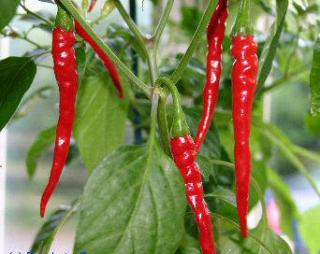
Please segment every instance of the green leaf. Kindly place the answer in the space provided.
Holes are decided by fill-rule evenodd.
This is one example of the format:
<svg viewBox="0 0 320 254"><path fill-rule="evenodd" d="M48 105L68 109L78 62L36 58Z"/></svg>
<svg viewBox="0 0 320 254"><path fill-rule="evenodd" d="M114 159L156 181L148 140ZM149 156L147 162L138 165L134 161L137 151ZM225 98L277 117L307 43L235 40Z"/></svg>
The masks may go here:
<svg viewBox="0 0 320 254"><path fill-rule="evenodd" d="M79 206L79 199L70 206L65 206L60 208L50 215L50 216L42 226L36 236L31 248L31 253L45 254L49 254L51 246L57 233L61 230L65 223L74 215L77 210Z"/></svg>
<svg viewBox="0 0 320 254"><path fill-rule="evenodd" d="M308 247L310 251L310 254L318 254L320 251L320 230L319 232L320 224L320 206L316 206L303 213L299 225L300 223L300 229L302 237L304 241Z"/></svg>
<svg viewBox="0 0 320 254"><path fill-rule="evenodd" d="M268 182L271 189L276 199L281 212L281 227L284 232L288 235L292 237L293 237L292 224L293 219L297 219L298 215L298 211L295 203L292 196L290 188L274 170L268 169Z"/></svg>
<svg viewBox="0 0 320 254"><path fill-rule="evenodd" d="M199 249L199 241L192 237L186 233L185 233L182 241L178 251L177 250L176 254L201 254L201 252Z"/></svg>
<svg viewBox="0 0 320 254"><path fill-rule="evenodd" d="M118 147L123 142L125 130L125 124L127 113L128 103L127 99L120 100L111 80L105 73L103 73L97 76L92 76L88 78L81 84L78 97L76 120L74 134L80 153L85 165L90 172L94 169L103 158Z"/></svg>
<svg viewBox="0 0 320 254"><path fill-rule="evenodd" d="M0 7L1 5L0 12L0 31L9 23L14 16L18 5L20 1L18 0L9 0L11 1L5 0L0 0Z"/></svg>
<svg viewBox="0 0 320 254"><path fill-rule="evenodd" d="M313 58L311 71L310 75L310 79L311 99L311 108L310 112L312 116L316 116L319 115L320 111L320 37L319 37L316 42L314 46Z"/></svg>
<svg viewBox="0 0 320 254"><path fill-rule="evenodd" d="M31 85L36 73L36 66L34 62L31 58L27 57L10 57L0 61L0 121L0 132L7 123L15 112L21 101L24 95ZM1 5L1 11L3 8Z"/></svg>
<svg viewBox="0 0 320 254"><path fill-rule="evenodd" d="M85 188L81 204L80 221L77 229L75 249L74 254L83 251L96 254L115 253L142 253L153 254L174 253L177 249L184 233L184 214L186 205L183 180L173 163L157 144L147 146L129 146L120 148L104 160L100 164L93 172Z"/></svg>
<svg viewBox="0 0 320 254"><path fill-rule="evenodd" d="M44 130L40 132L31 146L27 154L26 163L27 170L29 178L32 179L35 173L37 166L38 161L43 153L45 151L53 144L54 144L56 133L56 128L55 126Z"/></svg>
<svg viewBox="0 0 320 254"><path fill-rule="evenodd" d="M289 3L288 0L278 0L276 1L277 7L277 15L275 23L272 26L272 30L266 42L260 57L260 64L259 62L260 68L258 78L258 84L259 88L258 89L262 88L271 70L273 61L276 54L276 52L281 33L285 23L285 19Z"/></svg>
<svg viewBox="0 0 320 254"><path fill-rule="evenodd" d="M223 245L220 254L244 254L242 253L251 254L292 254L291 250L287 243L281 238L266 227L261 223L254 230L250 231L249 237L244 241L239 234L231 236Z"/></svg>

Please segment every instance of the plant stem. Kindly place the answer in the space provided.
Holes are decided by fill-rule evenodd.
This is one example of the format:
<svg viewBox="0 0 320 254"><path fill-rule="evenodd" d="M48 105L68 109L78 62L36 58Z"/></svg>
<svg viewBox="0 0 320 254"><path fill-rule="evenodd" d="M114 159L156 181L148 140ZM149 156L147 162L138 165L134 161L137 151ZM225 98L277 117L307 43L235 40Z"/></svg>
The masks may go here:
<svg viewBox="0 0 320 254"><path fill-rule="evenodd" d="M154 44L155 52L157 52L161 36L167 23L170 13L174 3L174 0L168 0L165 8L163 13L161 17L158 25L153 36L154 40Z"/></svg>
<svg viewBox="0 0 320 254"><path fill-rule="evenodd" d="M166 102L167 102L168 93L167 89L163 88L162 93L161 91L160 98L158 108L158 122L160 133L160 139L162 146L162 147L166 154L170 155L170 148L169 144L170 140L169 130L167 118Z"/></svg>
<svg viewBox="0 0 320 254"><path fill-rule="evenodd" d="M33 16L38 19L43 21L47 24L52 28L54 27L54 23L38 14L33 12L34 11L29 10L26 6L20 3L19 5L22 7L25 12L26 10L26 13L32 16Z"/></svg>
<svg viewBox="0 0 320 254"><path fill-rule="evenodd" d="M157 121L157 115L159 98L160 92L158 87L157 87L153 89L152 94L152 98L151 117L151 127L150 125L151 132L150 130L149 144L150 148L154 143L154 140L156 140Z"/></svg>
<svg viewBox="0 0 320 254"><path fill-rule="evenodd" d="M216 5L216 0L210 0L206 9L199 24L193 37L191 43L174 73L171 75L171 79L175 85L178 81L179 81L194 52L198 46L201 41L202 37L209 22L211 18L212 14L215 9Z"/></svg>
<svg viewBox="0 0 320 254"><path fill-rule="evenodd" d="M90 36L101 48L111 59L118 68L123 72L125 76L144 92L145 95L149 98L150 98L151 92L150 87L147 86L144 82L134 75L131 71L116 55L107 44L105 44L102 40L96 33L87 23L78 11L76 7L72 4L71 0L59 0L71 14L81 25L84 29Z"/></svg>
<svg viewBox="0 0 320 254"><path fill-rule="evenodd" d="M271 85L267 86L265 86L260 90L258 94L263 94L280 87L285 84L288 84L288 82L293 80L299 77L300 75L307 74L310 72L309 69L304 69L300 71L293 72L282 77L274 81Z"/></svg>
<svg viewBox="0 0 320 254"><path fill-rule="evenodd" d="M135 36L136 39L139 45L143 52L145 58L146 58L150 73L150 75L151 83L154 84L156 77L156 68L154 65L150 55L145 45L145 41L144 37L139 29L135 23L132 19L128 14L121 2L118 0L113 0L117 9L129 28Z"/></svg>

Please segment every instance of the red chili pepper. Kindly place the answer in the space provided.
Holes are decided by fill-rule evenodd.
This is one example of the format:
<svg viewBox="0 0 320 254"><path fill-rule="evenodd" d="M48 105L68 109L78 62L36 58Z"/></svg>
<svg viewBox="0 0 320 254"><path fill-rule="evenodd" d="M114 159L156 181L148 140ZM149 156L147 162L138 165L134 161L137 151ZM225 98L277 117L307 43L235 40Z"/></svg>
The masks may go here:
<svg viewBox="0 0 320 254"><path fill-rule="evenodd" d="M54 70L59 88L60 96L60 113L56 133L56 137L53 162L49 181L42 196L41 203L41 217L44 217L47 204L51 196L58 184L68 155L71 135L75 116L75 106L78 87L78 78L76 56L75 51L73 47L76 42L76 38L73 29L69 30L72 21L67 22L66 16L68 16L63 9L59 7L57 19L61 19L64 21L57 21L56 24L64 24L63 27L56 25L56 27L53 31L52 52L54 61Z"/></svg>
<svg viewBox="0 0 320 254"><path fill-rule="evenodd" d="M186 190L186 194L188 202L194 212L199 231L199 235L202 252L204 254L216 254L213 232L213 227L211 219L211 215L207 205L204 199L204 192L201 172L196 160L197 153L195 149L195 145L194 141L189 134L189 132L183 111L179 101L179 94L176 88L168 78L160 78L159 82L169 87L174 99L174 118L172 128L172 137L170 143L172 156L176 165L178 168L184 180Z"/></svg>
<svg viewBox="0 0 320 254"><path fill-rule="evenodd" d="M101 60L102 60L105 67L108 71L119 94L120 98L124 98L124 93L123 86L122 86L119 73L116 67L110 58L90 36L83 28L79 22L75 20L75 27L77 32L84 40L88 42L95 51Z"/></svg>
<svg viewBox="0 0 320 254"><path fill-rule="evenodd" d="M90 13L94 8L97 2L97 0L91 0L90 7L89 5L88 12Z"/></svg>
<svg viewBox="0 0 320 254"><path fill-rule="evenodd" d="M208 132L211 125L215 110L218 101L219 91L219 84L221 79L222 65L222 45L224 37L226 25L226 20L228 16L228 8L227 10L228 0L219 0L219 2L209 24L207 32L208 47L207 64L207 79L203 94L203 113L201 118L196 136L195 142L196 146L196 151L199 152Z"/></svg>
<svg viewBox="0 0 320 254"><path fill-rule="evenodd" d="M236 177L237 201L237 205L241 229L243 237L248 237L247 219L249 200L251 169L251 156L249 140L250 139L251 123L251 116L256 88L258 68L257 45L255 42L254 38L251 34L250 21L245 21L248 19L249 5L250 1L242 1L243 14L239 15L238 21L235 26L234 35L232 42L232 54L235 60L233 65L232 74L233 111L233 118L235 142L235 155Z"/></svg>

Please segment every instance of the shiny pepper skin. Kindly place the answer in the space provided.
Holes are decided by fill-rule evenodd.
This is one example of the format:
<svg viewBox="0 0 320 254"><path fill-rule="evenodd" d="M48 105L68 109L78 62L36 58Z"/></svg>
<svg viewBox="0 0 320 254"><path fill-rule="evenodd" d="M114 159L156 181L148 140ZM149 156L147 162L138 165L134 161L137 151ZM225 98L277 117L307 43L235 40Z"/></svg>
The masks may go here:
<svg viewBox="0 0 320 254"><path fill-rule="evenodd" d="M58 184L69 152L70 141L75 115L75 109L76 97L78 89L78 78L76 56L75 51L73 47L76 41L75 35L73 31L66 31L61 28L54 28L53 35L52 51L54 62L54 70L56 79L59 87L60 97L60 112L57 127L53 163L49 181L42 196L41 203L41 217L44 217L47 204L51 196Z"/></svg>
<svg viewBox="0 0 320 254"><path fill-rule="evenodd" d="M75 27L76 31L84 40L88 42L95 51L101 60L102 60L105 67L108 71L119 94L120 98L124 98L124 93L123 86L122 86L119 73L116 67L110 58L90 36L83 28L79 22L75 21Z"/></svg>
<svg viewBox="0 0 320 254"><path fill-rule="evenodd" d="M186 136L173 138L170 143L172 155L174 159L176 165L179 169L182 176L184 180L188 202L195 214L195 218L198 225L200 240L201 249L203 254L216 254L213 232L213 227L210 212L206 203L204 199L204 192L202 182L202 176L199 167L196 162L196 157L195 144L193 140L189 135L184 135Z"/></svg>
<svg viewBox="0 0 320 254"><path fill-rule="evenodd" d="M258 67L257 46L254 40L253 36L237 36L233 38L232 45L232 54L235 60L234 61L232 72L233 113L234 134L235 142L235 155L236 177L237 200L237 204L241 230L243 237L247 237L248 233L247 222L247 215L248 211L251 169L251 157L249 139L250 139L251 121L251 116L255 92L256 90Z"/></svg>
<svg viewBox="0 0 320 254"><path fill-rule="evenodd" d="M222 45L225 33L226 25L226 20L228 16L228 7L227 9L228 1L226 0L219 0L219 2L209 24L207 32L208 47L207 64L207 74L206 83L203 94L203 113L199 125L195 141L196 149L198 153L205 139L211 125L213 119L216 106L218 102L219 90L219 86L221 78L222 66Z"/></svg>

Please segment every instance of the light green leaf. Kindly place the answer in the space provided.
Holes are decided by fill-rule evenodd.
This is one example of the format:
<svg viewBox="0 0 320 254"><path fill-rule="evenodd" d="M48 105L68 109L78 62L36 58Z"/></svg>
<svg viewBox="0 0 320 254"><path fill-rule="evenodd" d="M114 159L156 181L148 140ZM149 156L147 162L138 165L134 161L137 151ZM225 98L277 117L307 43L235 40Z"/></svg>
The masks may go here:
<svg viewBox="0 0 320 254"><path fill-rule="evenodd" d="M271 70L273 61L276 54L276 52L281 33L284 26L285 20L286 15L289 3L288 0L276 0L277 10L276 22L272 26L272 30L266 42L262 52L259 65L260 65L259 73L258 78L258 90L260 90L263 86Z"/></svg>
<svg viewBox="0 0 320 254"><path fill-rule="evenodd" d="M56 133L56 128L55 126L44 130L40 132L31 146L27 154L26 163L27 170L29 178L32 179L35 173L37 166L38 161L43 153L45 151L53 144L54 144Z"/></svg>
<svg viewBox="0 0 320 254"><path fill-rule="evenodd" d="M299 224L300 226L301 234L304 241L308 247L310 251L310 254L318 254L320 251L320 230L319 232L320 224L320 206L316 206L316 207L310 209L304 213L303 213Z"/></svg>
<svg viewBox="0 0 320 254"><path fill-rule="evenodd" d="M14 16L18 5L20 1L18 0L9 0L11 1L5 0L0 0L0 7L1 5L0 12L0 31L9 23Z"/></svg>
<svg viewBox="0 0 320 254"><path fill-rule="evenodd" d="M87 253L102 254L109 253L126 254L130 253L149 254L173 253L177 250L184 233L184 214L186 206L183 182L179 172L166 154L156 145L149 145L148 147L140 146L122 147L103 160L93 172L86 186L81 204L80 221L77 229L75 249L75 254L85 250Z"/></svg>
<svg viewBox="0 0 320 254"><path fill-rule="evenodd" d="M311 107L310 112L312 116L316 116L319 115L320 111L320 37L319 37L316 42L314 46L313 60L312 65L310 76L310 80L311 98Z"/></svg>
<svg viewBox="0 0 320 254"><path fill-rule="evenodd" d="M50 216L47 220L42 226L36 236L31 248L32 253L45 254L50 254L50 249L55 237L62 228L67 221L74 215L77 210L79 206L79 199L70 206L65 206L60 208L50 215Z"/></svg>
<svg viewBox="0 0 320 254"><path fill-rule="evenodd" d="M24 95L29 88L32 83L36 73L36 66L34 62L31 58L27 57L10 57L0 61L0 127L0 132L7 123L15 112L19 105ZM0 9L0 13L3 9L2 4ZM7 4L3 4L4 6Z"/></svg>
<svg viewBox="0 0 320 254"><path fill-rule="evenodd" d="M74 132L75 138L82 158L87 169L91 172L103 158L123 143L128 105L127 99L120 100L110 78L104 73L97 76L92 76L88 78L81 84L78 97L76 120Z"/></svg>
<svg viewBox="0 0 320 254"><path fill-rule="evenodd" d="M267 138L273 143L277 146L278 146L282 153L292 164L301 174L303 174L310 184L311 186L319 197L320 199L320 191L315 180L308 171L307 169L298 157L296 156L295 151L295 146L284 133L282 133L280 129L279 129L275 126L271 124L259 123L256 122L254 123L257 129L258 130Z"/></svg>
<svg viewBox="0 0 320 254"><path fill-rule="evenodd" d="M292 237L293 237L292 224L293 219L297 219L298 215L298 211L292 196L291 191L289 187L275 171L271 169L268 169L268 182L271 189L276 199L281 212L281 227L284 232L288 235Z"/></svg>

